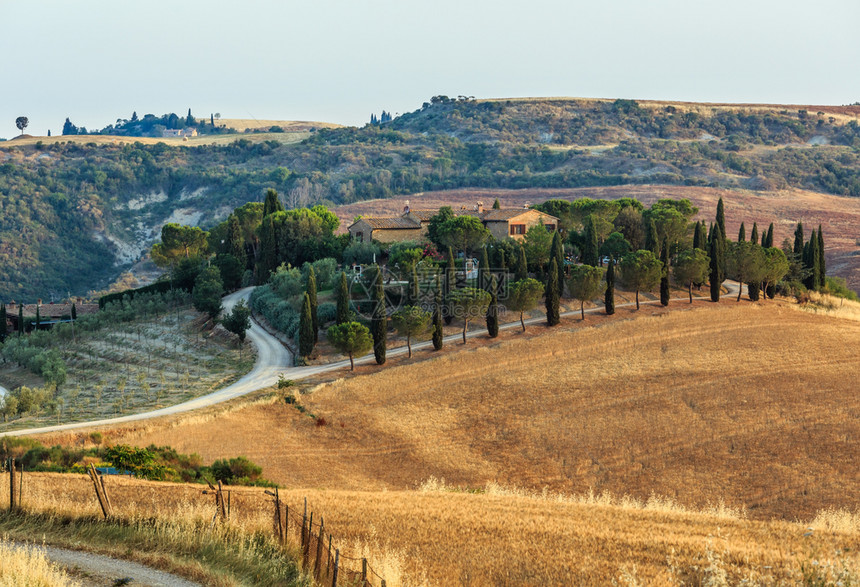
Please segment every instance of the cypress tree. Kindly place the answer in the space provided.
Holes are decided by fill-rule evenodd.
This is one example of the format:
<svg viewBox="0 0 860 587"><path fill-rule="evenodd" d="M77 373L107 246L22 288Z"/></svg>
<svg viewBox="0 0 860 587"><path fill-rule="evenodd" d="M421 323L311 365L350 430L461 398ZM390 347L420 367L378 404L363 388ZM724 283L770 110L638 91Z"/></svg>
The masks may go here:
<svg viewBox="0 0 860 587"><path fill-rule="evenodd" d="M721 239L724 243L727 235L725 221L725 212L724 203L722 197L718 201L716 216L716 224L719 228L721 235Z"/></svg>
<svg viewBox="0 0 860 587"><path fill-rule="evenodd" d="M693 248L696 248L704 250L706 247L706 243L704 239L704 229L703 222L699 222L697 221L695 225L693 239Z"/></svg>
<svg viewBox="0 0 860 587"><path fill-rule="evenodd" d="M645 249L651 251L655 256L659 254L659 239L655 223L653 218L649 218L646 225L646 230Z"/></svg>
<svg viewBox="0 0 860 587"><path fill-rule="evenodd" d="M528 277L528 266L525 248L526 247L520 246L519 249L518 261L515 272L515 280L517 281L529 278Z"/></svg>
<svg viewBox="0 0 860 587"><path fill-rule="evenodd" d="M0 342L5 341L7 334L7 313L5 303L0 303Z"/></svg>
<svg viewBox="0 0 860 587"><path fill-rule="evenodd" d="M496 198L492 206L492 209L501 209L500 201Z"/></svg>
<svg viewBox="0 0 860 587"><path fill-rule="evenodd" d="M817 289L821 280L820 274L818 237L814 229L809 241L805 244L802 257L803 265L806 275L804 282L805 286L809 289Z"/></svg>
<svg viewBox="0 0 860 587"><path fill-rule="evenodd" d="M720 254L720 234L719 227L712 231L712 237L710 241L709 255L710 257L709 276L710 288L710 297L712 302L719 302L720 296L720 289L722 281L720 269L722 261Z"/></svg>
<svg viewBox="0 0 860 587"><path fill-rule="evenodd" d="M797 259L801 260L804 248L804 231L803 226L800 221L797 225L794 235L794 239L793 252Z"/></svg>
<svg viewBox="0 0 860 587"><path fill-rule="evenodd" d="M313 265L309 265L306 287L306 291L309 297L310 303L314 344L318 343L318 333L319 329L318 314L317 285Z"/></svg>
<svg viewBox="0 0 860 587"><path fill-rule="evenodd" d="M660 286L660 303L664 306L668 306L670 298L669 281L669 249L668 238L664 238L661 250L661 261L663 265Z"/></svg>
<svg viewBox="0 0 860 587"><path fill-rule="evenodd" d="M76 305L73 303L71 307L71 319L74 320L72 321L77 320L77 316Z"/></svg>
<svg viewBox="0 0 860 587"><path fill-rule="evenodd" d="M582 263L593 266L597 266L599 262L599 258L598 241L595 223L593 216L589 215L586 220L582 256Z"/></svg>
<svg viewBox="0 0 860 587"><path fill-rule="evenodd" d="M755 221L751 232L750 241L756 244L760 243L759 242L757 223Z"/></svg>
<svg viewBox="0 0 860 587"><path fill-rule="evenodd" d="M444 342L443 323L442 319L443 307L440 279L439 275L437 273L436 280L436 289L434 301L433 328L432 341L434 349L438 351L442 349Z"/></svg>
<svg viewBox="0 0 860 587"><path fill-rule="evenodd" d="M300 316L299 333L299 352L302 357L308 357L313 352L314 346L313 322L311 314L311 305L309 296L306 291L303 299L302 312Z"/></svg>
<svg viewBox="0 0 860 587"><path fill-rule="evenodd" d="M380 269L377 265L376 278L376 282L374 288L374 308L371 326L371 332L374 343L373 347L374 351L375 359L378 365L384 364L386 360L387 334L387 315L382 274Z"/></svg>
<svg viewBox="0 0 860 587"><path fill-rule="evenodd" d="M822 288L826 286L826 263L824 253L824 245L822 228L819 224L817 235L818 263L818 269L819 279L818 286Z"/></svg>
<svg viewBox="0 0 860 587"><path fill-rule="evenodd" d="M247 256L245 252L244 239L239 221L235 214L231 214L228 219L228 236L227 234L228 253L234 256L240 264L243 270L247 267Z"/></svg>
<svg viewBox="0 0 860 587"><path fill-rule="evenodd" d="M611 256L610 258L606 274L606 288L604 297L605 311L607 315L611 315L615 313L614 289L615 287L615 260Z"/></svg>
<svg viewBox="0 0 860 587"><path fill-rule="evenodd" d="M448 258L446 270L444 294L447 299L456 287L456 270L454 257L452 247L448 246ZM453 309L450 305L444 316L444 323L449 326L453 319Z"/></svg>
<svg viewBox="0 0 860 587"><path fill-rule="evenodd" d="M499 264L498 268L500 273L505 274L507 271L506 257L504 249L498 249L499 257Z"/></svg>
<svg viewBox="0 0 860 587"><path fill-rule="evenodd" d="M565 276L564 273L564 249L560 233L557 229L554 233L550 251L551 258L555 258L558 266L559 292L559 296L563 295L564 291Z"/></svg>
<svg viewBox="0 0 860 587"><path fill-rule="evenodd" d="M765 237L764 245L766 248L770 248L774 246L774 226L772 222L770 224Z"/></svg>
<svg viewBox="0 0 860 587"><path fill-rule="evenodd" d="M37 302L36 309L35 330L39 330L40 324L41 324L40 313L40 304L38 303Z"/></svg>
<svg viewBox="0 0 860 587"><path fill-rule="evenodd" d="M488 254L486 246L482 246L481 249L481 253L478 277L478 287L488 291L490 284L490 270Z"/></svg>
<svg viewBox="0 0 860 587"><path fill-rule="evenodd" d="M738 237L737 242L745 242L746 240L745 224L742 222L739 229Z"/></svg>
<svg viewBox="0 0 860 587"><path fill-rule="evenodd" d="M350 296L347 279L346 272L342 270L337 291L336 302L336 324L343 324L351 321L350 318Z"/></svg>
<svg viewBox="0 0 860 587"><path fill-rule="evenodd" d="M774 226L771 222L767 231L763 238L763 246L766 248L772 248L774 245ZM774 283L768 282L764 292L767 297L771 299L774 299L776 292L776 284Z"/></svg>
<svg viewBox="0 0 860 587"><path fill-rule="evenodd" d="M270 214L280 211L284 211L284 207L279 198L276 190L270 188L267 190L264 203L263 214L264 218Z"/></svg>
<svg viewBox="0 0 860 587"><path fill-rule="evenodd" d="M494 338L498 336L499 328L499 315L497 293L497 280L495 275L492 275L489 286L490 300L487 310L486 317L486 324L489 337Z"/></svg>
<svg viewBox="0 0 860 587"><path fill-rule="evenodd" d="M558 268L555 258L551 258L550 267L547 277L547 281L545 291L545 300L547 323L550 326L554 326L560 323L559 298Z"/></svg>
<svg viewBox="0 0 860 587"><path fill-rule="evenodd" d="M22 336L24 332L23 309L23 304L19 304L18 313L18 337Z"/></svg>

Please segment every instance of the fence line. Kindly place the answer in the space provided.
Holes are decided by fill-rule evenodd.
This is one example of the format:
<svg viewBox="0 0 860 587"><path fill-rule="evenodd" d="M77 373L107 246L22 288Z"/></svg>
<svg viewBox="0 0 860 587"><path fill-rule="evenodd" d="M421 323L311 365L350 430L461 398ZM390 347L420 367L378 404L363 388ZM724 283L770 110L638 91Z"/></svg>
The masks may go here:
<svg viewBox="0 0 860 587"><path fill-rule="evenodd" d="M271 514L273 537L284 549L293 548L299 553L299 565L306 574L313 577L316 583L325 587L387 587L386 581L369 563L365 557L351 557L344 554L331 533L327 531L324 517L308 509L307 497L301 506L292 505L282 500L277 489L260 492L244 489L225 489L219 481L217 488L210 484L209 488L191 492L214 497L214 514L211 524L228 520L237 508L246 509L256 515L266 510L265 504L266 496L271 498ZM5 489L5 484L9 483L8 502L9 510L24 509L22 497L26 488L23 464L11 458L0 461L0 485ZM104 519L115 518L118 504L122 511L122 500L117 503L115 491L118 485L105 484L105 477L90 466L88 473L92 484L89 491ZM187 493L191 487L178 487L150 485L144 489L155 494L164 493ZM80 504L80 500L68 499L64 503ZM111 493L115 498L112 504ZM240 498L235 502L232 497Z"/></svg>

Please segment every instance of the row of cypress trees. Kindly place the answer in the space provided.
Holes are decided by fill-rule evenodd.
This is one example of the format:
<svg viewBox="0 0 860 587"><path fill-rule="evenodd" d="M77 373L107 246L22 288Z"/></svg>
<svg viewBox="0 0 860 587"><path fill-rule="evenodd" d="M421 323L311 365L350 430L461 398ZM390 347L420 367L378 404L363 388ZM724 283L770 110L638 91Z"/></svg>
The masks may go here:
<svg viewBox="0 0 860 587"><path fill-rule="evenodd" d="M724 202L721 197L718 203L715 221L707 229L704 221L696 222L693 232L693 248L707 252L710 259L708 275L710 284L710 299L718 303L721 293L721 286L726 278L728 240L726 235ZM826 270L823 249L823 233L820 225L808 241L804 243L803 226L799 223L795 232L794 252L804 267L804 281L808 288L824 287ZM564 294L564 251L560 233L555 231L551 244L549 265L544 289L547 324L553 326L560 323L560 299ZM443 291L439 274L436 278L437 285L431 322L433 347L438 350L443 347L443 322L450 324L454 312L442 312L455 284L455 267L453 249L448 247ZM387 339L387 318L384 289L381 272L377 271L372 291L374 305L371 323L375 361L381 365L386 362ZM478 279L478 286L489 294L485 318L489 337L496 337L499 331L498 280L490 270L486 247L481 249ZM311 267L300 329L300 346L303 357L309 355L316 341L317 332L315 279ZM668 238L657 244L657 232L648 228L646 235L652 250L659 250L662 267L660 278L660 303L667 307L670 298L669 275L670 255ZM616 262L613 258L608 265L605 277L604 305L606 314L615 314L615 300ZM348 285L346 274L342 272L337 294L337 324L350 320ZM774 246L774 223L759 235L758 225L754 223L750 236L750 242L769 248ZM528 265L524 247L520 247L518 256L511 267L515 280L528 279ZM418 304L418 280L414 268L407 297L410 304ZM595 267L598 263L595 233L595 247L589 248L587 239L583 259L589 258ZM762 284L750 281L747 285L751 300L757 300ZM738 236L738 242L746 242L746 227L742 222ZM775 284L768 282L765 294L772 298L775 293Z"/></svg>

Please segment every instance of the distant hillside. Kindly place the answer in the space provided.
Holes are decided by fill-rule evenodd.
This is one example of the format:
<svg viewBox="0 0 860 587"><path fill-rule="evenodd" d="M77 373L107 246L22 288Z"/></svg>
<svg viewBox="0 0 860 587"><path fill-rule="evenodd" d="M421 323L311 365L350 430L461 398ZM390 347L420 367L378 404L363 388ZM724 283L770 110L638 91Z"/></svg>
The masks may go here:
<svg viewBox="0 0 860 587"><path fill-rule="evenodd" d="M183 148L164 144L122 143L105 137L72 144L61 138L0 142L0 203L5 214L0 222L0 257L6 269L0 281L0 297L45 296L47 291L80 293L104 285L151 243L162 223L168 220L210 225L244 202L260 199L266 187L279 190L289 207L317 203L346 204L374 198L460 188L507 189L550 189L639 184L745 189L767 192L788 187L860 198L860 106L834 107L725 106L619 100L539 99L529 100L458 101L437 97L419 109L378 126L313 129L300 144L285 144L286 133L217 136L216 144L183 140ZM105 256L114 258L117 264L104 263ZM252 121L234 121L240 127Z"/></svg>

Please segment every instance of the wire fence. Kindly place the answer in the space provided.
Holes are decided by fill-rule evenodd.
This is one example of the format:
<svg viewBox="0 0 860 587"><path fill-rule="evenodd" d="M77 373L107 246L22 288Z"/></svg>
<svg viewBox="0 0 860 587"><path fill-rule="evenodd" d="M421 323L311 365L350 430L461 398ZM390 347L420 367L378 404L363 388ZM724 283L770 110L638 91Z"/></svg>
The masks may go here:
<svg viewBox="0 0 860 587"><path fill-rule="evenodd" d="M317 582L324 586L373 587L386 587L386 580L370 566L366 558L345 556L336 546L331 533L326 533L324 519L320 516L314 520L314 511L308 513L307 498L301 508L282 502L277 490L265 492L272 497L273 507L273 529L275 536L284 547L297 547L301 555L301 565L305 572L312 575Z"/></svg>
<svg viewBox="0 0 860 587"><path fill-rule="evenodd" d="M284 549L298 554L298 565L322 587L387 587L385 578L372 567L366 558L349 556L328 530L323 517L308 509L307 497L300 506L282 501L278 489L262 491L252 489L209 485L208 489L184 485L160 484L109 476L110 483L105 484L105 478L91 466L90 479L85 477L67 481L76 488L65 493L64 505L88 515L97 511L106 518L133 517L141 511L152 512L156 503L163 507L167 503L185 504L194 500L201 512L212 512L212 499L214 495L214 514L211 518L211 526L236 518L254 517L264 523L270 518L274 538ZM3 459L0 463L0 507L16 510L43 510L46 504L36 505L36 493L44 491L40 474L25 473L22 466L11 459ZM122 490L132 490L135 499L122 499ZM199 501L202 496L207 496L204 502Z"/></svg>

